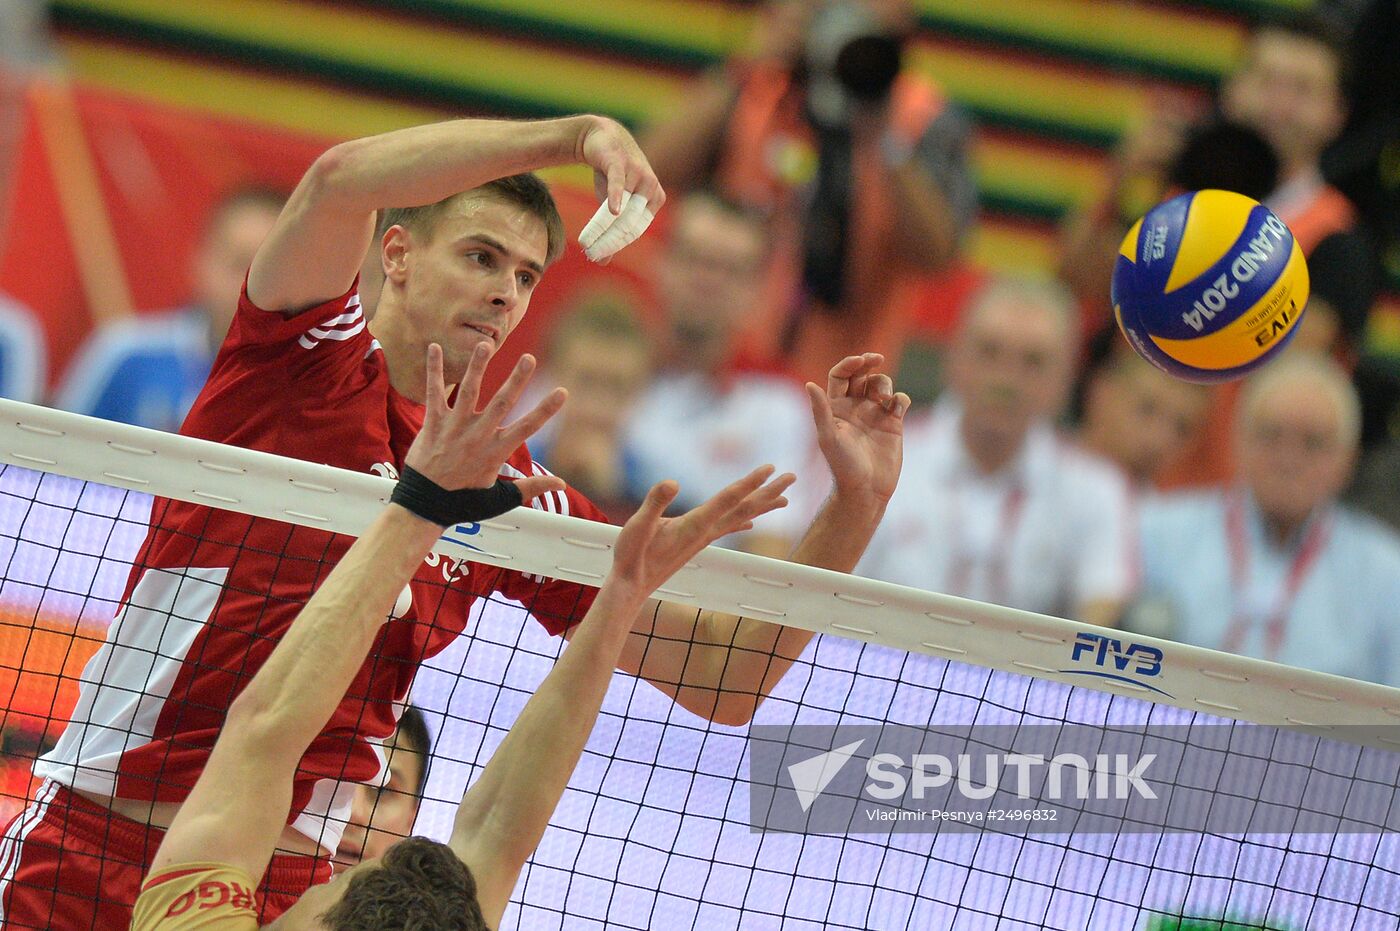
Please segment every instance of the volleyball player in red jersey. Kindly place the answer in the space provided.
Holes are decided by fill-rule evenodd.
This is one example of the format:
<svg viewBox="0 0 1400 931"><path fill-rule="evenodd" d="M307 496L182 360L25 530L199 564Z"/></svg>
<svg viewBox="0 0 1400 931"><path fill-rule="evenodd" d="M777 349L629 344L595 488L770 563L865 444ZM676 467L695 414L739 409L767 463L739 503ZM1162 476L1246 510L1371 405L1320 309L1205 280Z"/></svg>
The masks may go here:
<svg viewBox="0 0 1400 931"><path fill-rule="evenodd" d="M312 165L253 261L234 322L181 433L394 478L421 423L426 346L442 345L447 383L458 383L478 345L494 353L519 321L545 268L564 249L562 224L546 187L526 171L574 161L590 165L618 227L638 216L623 207L628 195L656 209L665 197L633 137L612 119L584 116L537 122L453 120L335 145ZM35 770L46 782L0 839L0 927L121 927L160 838L203 767L229 705L266 658L299 609L351 543L346 537L160 498L106 643L88 664L71 724ZM325 881L356 782L374 778L382 764L373 742L393 732L395 701L404 698L419 663L463 630L473 600L496 592L522 602L550 631L563 634L591 603L595 589L476 564L428 558L343 703L298 766L287 829L260 888L263 920L272 920L312 883ZM826 391L809 384L820 444L834 476L834 492L793 555L796 561L849 572L859 560L899 476L904 395L896 395L877 354L847 357L833 368ZM723 723L742 724L800 654L812 634L763 622L653 603L639 614L618 667L644 678L694 712ZM499 474L525 483L521 493L536 507L601 521L594 506L534 463L523 445L478 466L482 485ZM365 323L356 292L356 274L373 234L376 210L387 205L391 222L380 242L386 282L372 323ZM514 397L534 366L527 356L493 403ZM549 417L564 401L559 391L540 402L539 417ZM641 232L635 225L608 237L613 249Z"/></svg>

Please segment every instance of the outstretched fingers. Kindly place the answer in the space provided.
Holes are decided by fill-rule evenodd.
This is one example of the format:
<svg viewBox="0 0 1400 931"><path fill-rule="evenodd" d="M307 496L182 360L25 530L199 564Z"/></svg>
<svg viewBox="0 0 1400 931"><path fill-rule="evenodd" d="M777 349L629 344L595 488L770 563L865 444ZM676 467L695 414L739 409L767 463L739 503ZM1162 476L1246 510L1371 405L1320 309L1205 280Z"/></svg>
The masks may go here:
<svg viewBox="0 0 1400 931"><path fill-rule="evenodd" d="M790 472L769 480L775 470L771 465L765 465L734 482L692 512L690 516L696 529L708 542L746 528L754 519L787 504L782 494L796 479Z"/></svg>
<svg viewBox="0 0 1400 931"><path fill-rule="evenodd" d="M788 502L784 494L796 480L796 476L791 473L784 473L750 493L733 509L725 517L722 535L752 528L753 521L766 514L786 506Z"/></svg>
<svg viewBox="0 0 1400 931"><path fill-rule="evenodd" d="M425 409L428 416L436 417L446 409L446 388L444 377L442 347L436 343L430 343L427 348L425 368L426 373Z"/></svg>
<svg viewBox="0 0 1400 931"><path fill-rule="evenodd" d="M483 423L488 429L495 429L516 405L532 377L536 367L534 356L526 354L520 357L506 380L482 411Z"/></svg>
<svg viewBox="0 0 1400 931"><path fill-rule="evenodd" d="M478 344L473 350L466 369L458 388L455 404L453 409L463 415L470 416L476 413L483 376L491 354L489 348L484 344Z"/></svg>
<svg viewBox="0 0 1400 931"><path fill-rule="evenodd" d="M562 388L556 388L536 405L533 409L503 429L499 435L500 444L508 449L513 450L532 436L562 409L567 399L567 391Z"/></svg>

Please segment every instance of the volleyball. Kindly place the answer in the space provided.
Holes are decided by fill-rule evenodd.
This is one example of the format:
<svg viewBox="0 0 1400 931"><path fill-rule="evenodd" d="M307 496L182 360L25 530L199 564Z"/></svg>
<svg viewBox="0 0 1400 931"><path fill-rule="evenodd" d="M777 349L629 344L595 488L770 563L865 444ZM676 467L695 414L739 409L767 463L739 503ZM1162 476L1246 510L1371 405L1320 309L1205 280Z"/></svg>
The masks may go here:
<svg viewBox="0 0 1400 931"><path fill-rule="evenodd" d="M1308 299L1309 280L1304 256L1291 231L1272 210L1241 194L1220 190L1204 190L1180 195L1155 206L1129 230L1122 243L1113 273L1111 294L1116 320L1131 345L1148 361L1175 377L1198 383L1216 383L1241 377L1280 353L1296 331Z"/></svg>

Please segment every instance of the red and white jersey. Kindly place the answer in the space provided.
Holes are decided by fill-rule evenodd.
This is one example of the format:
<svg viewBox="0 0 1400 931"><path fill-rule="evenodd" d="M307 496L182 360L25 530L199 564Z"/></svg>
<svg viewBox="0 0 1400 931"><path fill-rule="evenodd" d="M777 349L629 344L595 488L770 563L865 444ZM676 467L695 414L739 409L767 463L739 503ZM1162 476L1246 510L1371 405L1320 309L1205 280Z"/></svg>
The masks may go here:
<svg viewBox="0 0 1400 931"><path fill-rule="evenodd" d="M177 802L184 800L204 765L231 703L258 670L300 609L353 542L352 537L161 498L153 502L150 530L134 563L121 607L102 646L85 668L74 716L54 749L37 763L35 772L81 790L129 799ZM206 385L181 429L187 435L353 470L395 477L422 422L423 408L392 389L383 353L366 329L357 292L352 292L291 318L259 310L244 295ZM560 633L589 608L596 589L432 555L411 582L412 604L402 597L365 664L321 735L312 743L296 774L290 825L330 850L336 849L355 783L372 780L382 767L377 745L396 727L396 703L404 698L421 660L440 651L464 629L474 599L495 593L524 604L553 633ZM572 488L535 500L534 507L600 521L606 518ZM522 444L502 470L506 478L545 473Z"/></svg>

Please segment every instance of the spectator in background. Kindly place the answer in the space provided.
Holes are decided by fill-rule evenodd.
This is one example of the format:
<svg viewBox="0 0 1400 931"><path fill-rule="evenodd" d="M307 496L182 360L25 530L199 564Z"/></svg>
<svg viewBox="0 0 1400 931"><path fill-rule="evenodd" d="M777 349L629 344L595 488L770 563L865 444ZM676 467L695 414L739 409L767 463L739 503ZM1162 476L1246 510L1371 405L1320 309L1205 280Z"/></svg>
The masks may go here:
<svg viewBox="0 0 1400 931"><path fill-rule="evenodd" d="M350 819L336 853L337 870L352 867L362 861L380 858L398 841L411 836L424 794L432 751L431 739L423 712L413 705L406 704L393 734L385 744L386 764L382 772L386 782L378 786L362 785L357 788Z"/></svg>
<svg viewBox="0 0 1400 931"><path fill-rule="evenodd" d="M0 397L37 404L45 391L47 364L47 347L44 333L33 313L26 307L0 293Z"/></svg>
<svg viewBox="0 0 1400 931"><path fill-rule="evenodd" d="M1288 224L1308 258L1313 283L1307 310L1311 319L1297 337L1353 365L1358 340L1377 290L1374 256L1367 238L1359 231L1357 210L1343 193L1325 181L1321 168L1323 152L1337 139L1346 123L1347 105L1344 90L1348 75L1348 36L1322 14L1309 14L1263 22L1252 31L1241 66L1221 85L1220 102L1221 112L1264 135L1278 155L1280 184L1264 201Z"/></svg>
<svg viewBox="0 0 1400 931"><path fill-rule="evenodd" d="M977 190L966 157L969 122L934 86L902 66L902 51L917 28L913 5L907 0L841 0L820 4L805 0L770 0L760 9L756 31L746 49L704 80L675 112L657 121L643 141L660 178L674 192L710 185L740 202L773 211L777 257L751 338L779 341L766 348L801 378L816 378L857 343L896 359L907 310L898 299L901 284L916 274L943 269L956 255L974 216Z"/></svg>
<svg viewBox="0 0 1400 931"><path fill-rule="evenodd" d="M906 470L891 501L885 520L857 571L865 576L1103 625L1115 623L1132 583L1127 483L1111 466L1057 438L1052 422L1068 393L1077 339L1077 319L1070 295L1054 284L995 278L973 299L948 352L948 389L930 413L906 424Z"/></svg>
<svg viewBox="0 0 1400 931"><path fill-rule="evenodd" d="M565 314L556 325L550 340L546 372L538 381L543 385L564 387L570 393L568 402L550 425L530 443L535 459L565 479L599 506L611 521L623 522L637 509L649 489L640 461L625 435L628 419L647 385L651 370L651 349L648 336L629 307L612 299L594 299Z"/></svg>
<svg viewBox="0 0 1400 931"><path fill-rule="evenodd" d="M677 507L691 507L751 468L765 462L799 474L816 449L810 403L801 389L786 379L764 374L735 372L728 365L735 352L735 333L754 307L770 253L769 228L761 214L709 192L693 192L673 202L671 232L656 268L663 326L657 374L632 415L627 432L629 446L640 459L640 488L650 487L654 476L673 476L681 484ZM786 555L792 541L785 521L761 521L744 547L771 555Z"/></svg>
<svg viewBox="0 0 1400 931"><path fill-rule="evenodd" d="M1248 380L1238 411L1236 484L1215 489L1165 496L1145 505L1141 512L1142 605L1128 616L1131 623L1144 613L1157 632L1185 642L1335 674L1400 685L1400 625L1395 624L1400 597L1400 538L1374 520L1335 503L1354 464L1360 427L1359 400L1344 371L1336 362L1316 353L1289 353Z"/></svg>
<svg viewBox="0 0 1400 931"><path fill-rule="evenodd" d="M209 374L216 350L222 342L235 313L240 290L254 253L271 229L286 199L280 194L260 187L236 190L214 206L189 270L194 289L190 306L176 311L142 316L102 328L92 334L69 367L54 401L57 407L106 419L176 432Z"/></svg>
<svg viewBox="0 0 1400 931"><path fill-rule="evenodd" d="M1301 350L1322 349L1351 367L1376 293L1375 261L1368 241L1358 228L1356 211L1346 197L1323 179L1321 154L1342 130L1347 114L1343 89L1348 69L1346 38L1325 16L1309 13L1262 21L1250 31L1239 64L1221 85L1218 104L1222 117L1266 139L1277 163L1277 184L1261 198L1291 227L1308 260L1312 283L1307 310L1294 341ZM1178 189L1232 186L1245 177L1234 159L1209 158L1184 143L1191 138L1196 116L1179 102L1166 102L1122 147L1111 190L1104 204L1069 223L1061 265L1081 298L1106 310L1113 254L1127 225L1157 200ZM1234 472L1232 433L1237 385L1216 388L1208 425L1186 460L1191 466L1166 470L1162 478L1166 485L1200 485L1227 481Z"/></svg>
<svg viewBox="0 0 1400 931"><path fill-rule="evenodd" d="M1120 467L1133 488L1144 492L1155 487L1159 473L1177 463L1190 448L1204 424L1210 395L1206 388L1177 379L1157 369L1132 350L1114 328L1104 330L1099 340L1106 343L1096 359L1092 357L1085 378L1078 432L1079 442L1089 451Z"/></svg>
<svg viewBox="0 0 1400 931"><path fill-rule="evenodd" d="M1192 123L1189 103L1166 96L1151 106L1141 122L1126 133L1111 159L1103 195L1090 209L1072 214L1062 229L1058 274L1080 300L1092 330L1112 319L1110 296L1112 274L1124 236L1138 218L1159 201L1179 192L1214 188L1230 190L1261 201L1278 186L1279 160L1270 143L1256 130L1227 120L1211 119Z"/></svg>

